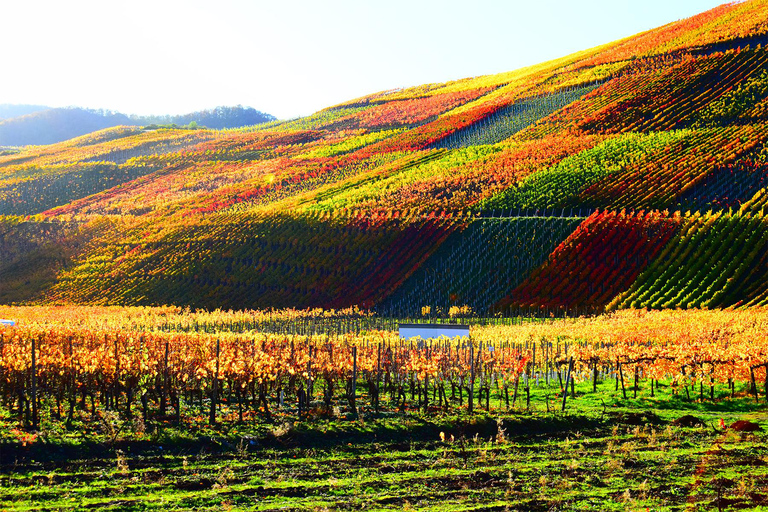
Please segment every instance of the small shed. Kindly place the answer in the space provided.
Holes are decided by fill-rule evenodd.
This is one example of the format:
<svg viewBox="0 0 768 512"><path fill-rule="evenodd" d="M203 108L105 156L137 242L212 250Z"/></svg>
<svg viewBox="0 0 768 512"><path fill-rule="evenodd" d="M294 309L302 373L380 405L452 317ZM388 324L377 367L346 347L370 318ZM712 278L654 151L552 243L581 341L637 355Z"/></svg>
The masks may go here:
<svg viewBox="0 0 768 512"><path fill-rule="evenodd" d="M435 339L443 336L451 339L461 337L469 336L469 325L449 324L399 324L399 337L405 339L409 339L419 337L424 340L431 339Z"/></svg>

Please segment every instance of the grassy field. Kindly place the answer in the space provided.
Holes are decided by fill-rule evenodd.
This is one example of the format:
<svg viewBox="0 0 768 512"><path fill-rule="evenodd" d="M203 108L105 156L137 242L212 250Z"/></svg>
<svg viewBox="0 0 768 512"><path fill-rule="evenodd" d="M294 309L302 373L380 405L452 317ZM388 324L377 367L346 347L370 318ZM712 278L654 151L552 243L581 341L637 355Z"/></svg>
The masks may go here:
<svg viewBox="0 0 768 512"><path fill-rule="evenodd" d="M253 416L242 423L226 420L209 427L204 418L186 415L179 426L162 418L129 422L106 410L93 415L81 411L70 428L45 416L37 438L16 429L17 419L4 412L0 450L0 502L2 510L195 510L711 510L768 508L768 437L763 431L743 432L725 427L740 419L766 424L766 408L743 390L731 399L725 386L712 399L699 400L699 392L674 394L663 384L652 398L648 389L640 389L637 398L624 399L613 380L606 380L593 392L590 382L578 385L563 414L558 385L532 387L530 409L518 400L517 410L496 409L498 402L475 414L408 411L375 415L364 409L356 419L339 410L299 421L290 411L276 415L272 423ZM688 427L674 422L688 414L702 422Z"/></svg>

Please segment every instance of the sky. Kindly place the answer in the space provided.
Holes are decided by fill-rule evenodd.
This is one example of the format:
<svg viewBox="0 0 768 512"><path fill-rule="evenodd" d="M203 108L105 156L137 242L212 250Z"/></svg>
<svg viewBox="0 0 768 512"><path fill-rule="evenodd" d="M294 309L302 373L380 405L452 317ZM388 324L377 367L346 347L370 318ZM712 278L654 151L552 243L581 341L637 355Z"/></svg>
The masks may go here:
<svg viewBox="0 0 768 512"><path fill-rule="evenodd" d="M724 0L378 0L120 0L4 0L0 12L0 103L87 107L143 115L179 114L226 105L246 105L283 119L307 115L327 107L377 91L509 71L603 44L697 14L721 4Z"/></svg>

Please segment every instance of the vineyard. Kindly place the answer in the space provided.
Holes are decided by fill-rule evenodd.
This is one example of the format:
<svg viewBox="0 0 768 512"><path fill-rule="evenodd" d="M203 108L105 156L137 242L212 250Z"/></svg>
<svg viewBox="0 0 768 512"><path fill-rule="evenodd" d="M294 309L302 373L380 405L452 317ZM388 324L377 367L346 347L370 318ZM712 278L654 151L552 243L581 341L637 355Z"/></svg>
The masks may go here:
<svg viewBox="0 0 768 512"><path fill-rule="evenodd" d="M480 313L491 310L495 301L504 291L514 287L533 269L542 264L550 253L584 219L576 217L526 216L506 218L482 218L474 220L466 229L453 235L454 240L449 240L441 246L432 258L407 280L393 296L387 299L378 309L379 315L396 317L414 313L425 307L434 310L434 316L441 316L440 312L449 312L451 307L464 307L473 312ZM475 257L471 257L476 247L486 245L483 253Z"/></svg>
<svg viewBox="0 0 768 512"><path fill-rule="evenodd" d="M15 454L14 472L4 478L4 503L33 507L60 497L61 488L51 480L36 492L22 491L25 483L41 474L32 458L54 446L72 452L67 440L74 432L91 452L77 457L117 457L117 469L93 478L72 467L54 478L121 481L121 491L90 492L87 485L68 486L78 507L94 504L147 507L137 496L148 492L192 507L184 490L194 490L196 499L215 500L240 492L243 507L262 495L269 510L294 499L301 509L316 499L332 499L300 478L298 494L286 495L279 485L284 470L299 476L318 457L340 461L353 454L366 454L377 467L401 463L380 460L381 449L407 453L412 463L397 470L389 491L426 500L524 504L538 493L526 485L502 497L492 489L514 472L520 482L528 482L527 470L557 482L572 482L567 499L621 508L630 498L644 506L717 502L725 495L733 503L764 503L768 498L761 486L768 476L757 462L766 456L764 435L739 431L758 426L744 419L744 412L764 410L768 399L768 311L764 308L724 311L627 311L591 319L531 321L472 320L469 339L400 340L395 324L360 310L191 311L178 308L52 307L0 307L0 316L16 318L16 325L0 328L0 401L3 405L3 450ZM615 465L600 480L579 480L578 466L551 453L572 449L567 437L575 435L578 443L598 443L593 456ZM474 481L483 494L466 496L458 486L445 496L432 496L409 478L418 478L430 466L461 485ZM748 466L753 483L719 482L719 464ZM650 403L676 416L693 409L721 425L712 429L690 413L671 422L646 409ZM255 461L263 457L302 460L292 471L283 463L272 473ZM353 490L344 483L336 500L358 499L373 491ZM532 450L556 469L543 472L535 461L517 457ZM656 462L666 449L677 455L664 469ZM545 493L534 499L563 504L561 495ZM728 445L714 463L710 443ZM637 481L637 465L653 469L653 475ZM349 466L349 471L368 482L362 468ZM411 447L397 443L407 431ZM379 508L399 508L400 498ZM532 436L529 427L554 437ZM673 477L669 469L694 476ZM428 463L418 454L433 453ZM192 458L189 447L202 453Z"/></svg>
<svg viewBox="0 0 768 512"><path fill-rule="evenodd" d="M256 510L419 509L442 510L685 510L768 507L768 453L762 428L768 388L768 0L730 4L618 41L515 71L377 92L298 118L236 129L116 127L47 146L0 148L0 490L2 509L192 509L248 506ZM469 338L404 340L397 335L400 323L463 323L471 326Z"/></svg>
<svg viewBox="0 0 768 512"><path fill-rule="evenodd" d="M763 112L768 92L765 52L759 46L728 47L698 40L699 47L647 52L631 62L602 62L599 49L517 72L375 94L304 118L236 130L114 128L50 146L24 148L0 156L0 198L3 302L36 304L173 305L201 308L362 308L400 317L417 317L425 307L436 317L458 308L480 316L576 316L627 307L682 308L766 305L765 230L767 127ZM57 233L42 243L29 240L32 233ZM696 30L720 24L706 16ZM753 11L755 1L739 8Z"/></svg>
<svg viewBox="0 0 768 512"><path fill-rule="evenodd" d="M596 393L598 382L617 381L626 399L629 379L635 396L644 387L653 395L656 382L665 382L688 397L699 388L700 398L714 399L716 386L734 396L737 389L768 401L768 345L763 343L768 314L763 308L743 312L645 313L632 311L595 320L475 325L469 338L407 341L360 311L257 312L193 314L176 309L95 309L3 308L1 314L19 319L17 325L0 331L0 369L3 375L2 402L26 424L38 429L42 415L71 424L76 410L93 413L112 409L128 419L140 413L144 420L172 416L177 423L186 415L206 414L212 425L221 419L259 416L271 420L273 411L303 417L320 404L324 410L343 409L356 416L360 410L445 410L482 408L507 411L530 400L531 390L558 381L564 411L571 387L587 381ZM293 334L275 332L280 324L291 325ZM303 335L296 332L295 322L306 320Z"/></svg>

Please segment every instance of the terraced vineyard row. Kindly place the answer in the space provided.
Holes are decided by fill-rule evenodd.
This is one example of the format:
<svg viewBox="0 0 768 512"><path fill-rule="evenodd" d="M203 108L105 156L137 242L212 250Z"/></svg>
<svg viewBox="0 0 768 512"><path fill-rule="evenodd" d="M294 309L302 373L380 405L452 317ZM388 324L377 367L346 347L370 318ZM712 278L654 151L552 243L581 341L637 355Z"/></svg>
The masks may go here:
<svg viewBox="0 0 768 512"><path fill-rule="evenodd" d="M611 307L644 307L657 308L680 307L721 307L744 304L755 305L768 304L768 289L766 259L768 252L768 221L764 214L747 214L727 212L719 212L712 214L693 214L682 223L679 233L652 264L637 278L629 289L612 301Z"/></svg>
<svg viewBox="0 0 768 512"><path fill-rule="evenodd" d="M373 218L350 214L342 215L320 215L298 217L290 215L262 217L224 216L203 226L196 224L193 230L181 223L172 231L153 234L141 225L126 233L120 225L106 238L99 251L90 254L62 276L52 299L96 303L161 304L189 304L198 307L232 307L243 303L262 304L266 307L280 303L285 307L341 307L353 305L370 305L379 301L412 272L425 257L462 223L450 216L434 217ZM163 286L157 287L157 280L163 281ZM432 241L428 245L415 242Z"/></svg>
<svg viewBox="0 0 768 512"><path fill-rule="evenodd" d="M565 89L538 97L523 100L501 109L477 121L471 125L456 131L436 143L431 147L449 149L457 149L463 147L499 143L510 137L539 120L557 111L598 87L600 83Z"/></svg>
<svg viewBox="0 0 768 512"><path fill-rule="evenodd" d="M637 276L655 257L678 228L679 219L667 217L657 212L641 212L634 214L607 212L596 212L580 224L572 234L550 254L547 262L535 270L498 305L502 308L520 309L531 308L575 309L604 306L617 294L634 282Z"/></svg>
<svg viewBox="0 0 768 512"><path fill-rule="evenodd" d="M425 307L431 315L447 314L453 307L466 314L472 312L482 315L493 311L492 306L545 260L551 251L578 226L582 219L571 217L532 217L476 219L465 229L452 235L435 254L377 309L380 314L395 317L418 316ZM482 254L477 254L477 247L484 247Z"/></svg>

